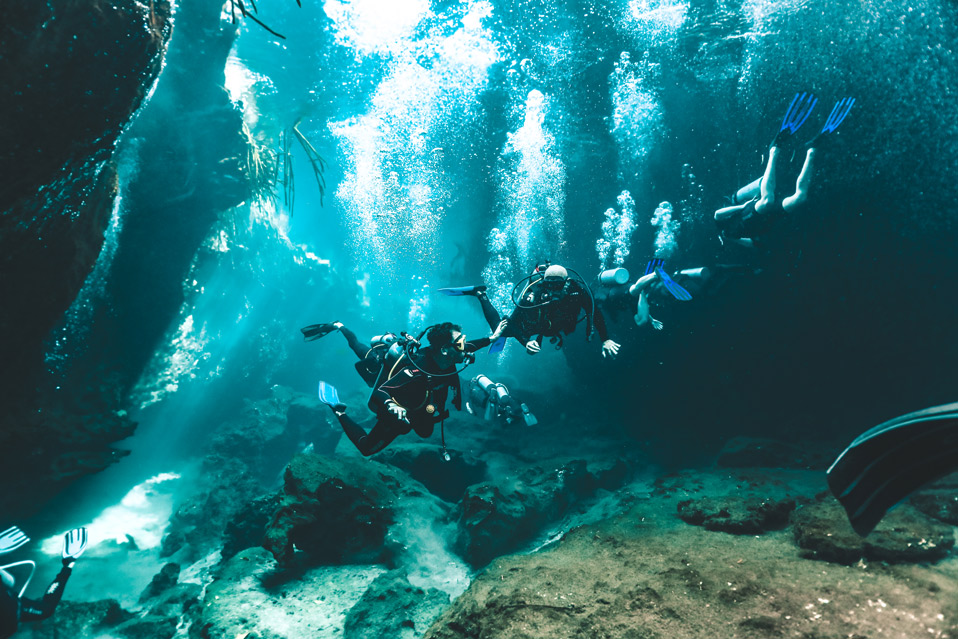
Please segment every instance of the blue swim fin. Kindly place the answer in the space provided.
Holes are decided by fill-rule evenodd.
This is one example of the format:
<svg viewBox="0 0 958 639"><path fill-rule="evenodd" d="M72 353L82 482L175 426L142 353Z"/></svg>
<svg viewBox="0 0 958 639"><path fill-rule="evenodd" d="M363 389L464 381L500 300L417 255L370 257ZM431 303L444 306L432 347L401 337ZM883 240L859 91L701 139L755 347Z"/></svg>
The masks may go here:
<svg viewBox="0 0 958 639"><path fill-rule="evenodd" d="M664 286L673 297L680 301L690 301L692 298L691 294L685 289L671 278L661 267L655 269L656 274L660 277Z"/></svg>
<svg viewBox="0 0 958 639"><path fill-rule="evenodd" d="M501 352L504 348L507 338L505 337L500 337L491 343L488 352L489 354L493 354Z"/></svg>
<svg viewBox="0 0 958 639"><path fill-rule="evenodd" d="M648 262L644 275L648 275L654 272L658 268L664 267L665 260L661 258L654 258Z"/></svg>
<svg viewBox="0 0 958 639"><path fill-rule="evenodd" d="M474 286L438 288L437 291L446 295L451 296L474 295L484 291L488 288L484 285L476 285Z"/></svg>
<svg viewBox="0 0 958 639"><path fill-rule="evenodd" d="M346 406L340 400L336 388L330 384L320 380L318 388L318 396L321 402L329 406L335 411L339 412L345 410Z"/></svg>
<svg viewBox="0 0 958 639"><path fill-rule="evenodd" d="M821 132L826 133L834 132L847 116L855 102L855 98L842 98L833 108Z"/></svg>
<svg viewBox="0 0 958 639"><path fill-rule="evenodd" d="M818 101L813 94L803 92L796 94L786 113L780 131L788 130L793 136L805 122Z"/></svg>

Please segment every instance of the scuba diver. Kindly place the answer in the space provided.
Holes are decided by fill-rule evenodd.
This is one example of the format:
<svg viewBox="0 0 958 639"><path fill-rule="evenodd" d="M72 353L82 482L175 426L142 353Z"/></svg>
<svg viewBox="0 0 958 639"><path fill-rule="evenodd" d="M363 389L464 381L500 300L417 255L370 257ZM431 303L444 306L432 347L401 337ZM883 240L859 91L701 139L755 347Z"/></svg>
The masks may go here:
<svg viewBox="0 0 958 639"><path fill-rule="evenodd" d="M764 175L738 191L733 198L734 205L715 210L714 219L719 230L719 241L727 239L749 248L754 247L755 238L768 234L781 224L785 217L798 209L806 202L812 177L816 151L822 147L847 116L855 102L855 98L842 98L833 108L820 132L809 142L803 166L797 179L794 194L779 200L776 193L776 172L780 157L790 149L794 135L807 119L818 101L812 94L802 93L795 96L771 145Z"/></svg>
<svg viewBox="0 0 958 639"><path fill-rule="evenodd" d="M394 373L411 363L404 355L406 342L404 336L388 332L372 337L368 346L361 342L356 335L341 322L336 322L310 325L301 329L305 341L315 341L333 332L339 331L346 340L349 347L360 360L354 365L358 373L370 388L377 386L377 381L387 362L390 369L399 366ZM503 320L489 338L490 342L498 338L502 333L506 325L506 320Z"/></svg>
<svg viewBox="0 0 958 639"><path fill-rule="evenodd" d="M587 324L587 338L591 338L593 326L602 341L601 350L603 357L616 357L621 346L609 338L604 317L600 309L596 307L591 290L578 276L574 279L570 277L568 269L560 265L547 263L536 266L532 274L522 279L514 286L512 296L515 307L501 336L493 345L490 352L501 350L507 337L513 337L519 341L530 355L539 353L544 338L548 336L558 349L562 347L564 336L574 332L583 313ZM490 328L498 326L502 320L500 315L489 299L484 285L437 289L449 296L468 295L476 297L479 301L485 318ZM516 297L519 287L524 285L523 291Z"/></svg>
<svg viewBox="0 0 958 639"><path fill-rule="evenodd" d="M80 527L65 534L62 552L62 568L47 588L42 600L33 600L23 596L35 569L35 562L27 560L0 566L0 580L3 586L0 590L0 639L5 639L15 633L21 621L35 622L49 618L54 612L62 597L65 586L71 574L75 561L85 550L88 540L87 529ZM29 542L29 538L17 527L13 526L0 534L0 554L9 553ZM18 589L16 578L7 570L21 566L30 568L30 573Z"/></svg>
<svg viewBox="0 0 958 639"><path fill-rule="evenodd" d="M479 374L469 382L466 392L466 409L471 414L483 417L487 421L497 419L509 426L520 419L528 426L533 426L537 424L537 420L526 404L519 401L512 395L504 384L494 382L483 374Z"/></svg>
<svg viewBox="0 0 958 639"><path fill-rule="evenodd" d="M447 322L427 328L415 338L405 333L386 352L367 405L376 416L376 423L369 433L347 414L347 406L340 401L336 388L324 381L319 382L319 399L332 409L348 438L365 457L381 451L397 437L413 430L422 438L431 437L436 423L443 425L450 412L446 407L449 391L453 392L453 405L460 411L462 407L462 392L458 375L464 368L474 362L474 352L489 345L502 331L491 336L468 342L458 325ZM442 441L443 456L448 459L443 430ZM420 341L425 336L429 345L423 348Z"/></svg>
<svg viewBox="0 0 958 639"><path fill-rule="evenodd" d="M689 279L685 275L701 274L702 269L687 269L671 276L666 272L664 258L654 258L647 263L645 274L631 286L625 285L629 277L628 271L623 268L611 269L599 275L600 283L604 284L596 298L598 305L612 316L616 316L623 309L631 309L634 303L636 310L633 318L638 327L650 322L655 331L665 328L662 322L650 317L649 292L654 291L664 296L665 293L679 301L690 301L692 296L675 278Z"/></svg>

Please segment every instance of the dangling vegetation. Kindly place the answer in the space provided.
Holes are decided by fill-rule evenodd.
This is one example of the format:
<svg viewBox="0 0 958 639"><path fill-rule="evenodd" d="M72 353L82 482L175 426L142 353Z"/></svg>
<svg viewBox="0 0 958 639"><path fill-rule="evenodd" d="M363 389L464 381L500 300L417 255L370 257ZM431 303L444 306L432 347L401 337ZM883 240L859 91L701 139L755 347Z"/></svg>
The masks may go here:
<svg viewBox="0 0 958 639"><path fill-rule="evenodd" d="M324 175L327 164L315 148L298 128L303 118L301 118L292 126L292 131L298 141L304 150L311 164L317 183L320 195L320 204L323 205L323 200L326 190L326 184Z"/></svg>
<svg viewBox="0 0 958 639"><path fill-rule="evenodd" d="M254 15L258 12L255 0L248 0L252 11L248 10L243 0L229 0L231 19L235 25L238 13L243 18L248 18L263 28L270 33L281 39L286 39L285 36L272 29ZM297 6L302 7L301 0L296 0Z"/></svg>

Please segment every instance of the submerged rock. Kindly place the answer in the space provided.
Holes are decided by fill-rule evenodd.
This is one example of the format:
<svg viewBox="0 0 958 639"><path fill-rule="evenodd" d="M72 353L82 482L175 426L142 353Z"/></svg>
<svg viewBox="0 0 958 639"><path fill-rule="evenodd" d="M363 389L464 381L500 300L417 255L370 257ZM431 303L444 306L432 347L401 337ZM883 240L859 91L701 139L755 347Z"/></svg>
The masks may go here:
<svg viewBox="0 0 958 639"><path fill-rule="evenodd" d="M8 2L0 10L0 134L0 245L0 330L6 339L0 340L0 402L5 407L0 419L0 449L12 452L0 472L5 491L0 497L1 510L14 519L30 513L66 482L102 469L119 458L109 444L130 435L128 428L110 428L110 415L123 404L105 370L86 371L77 384L48 393L42 380L52 362L43 359L50 334L76 297L97 260L111 218L117 187L117 171L112 159L116 141L142 103L159 72L172 26L169 0L80 3L65 0L42 2ZM81 440L80 446L62 443L61 434ZM51 414L51 404L64 403L62 415Z"/></svg>
<svg viewBox="0 0 958 639"><path fill-rule="evenodd" d="M427 493L422 486L398 470L371 460L355 458L331 458L308 454L299 454L287 466L279 509L273 514L263 544L281 564L291 562L295 549L303 551L316 563L375 563L387 560L393 551L385 544L388 528L394 521L398 501L401 496L416 496Z"/></svg>
<svg viewBox="0 0 958 639"><path fill-rule="evenodd" d="M108 634L106 630L129 620L135 615L123 609L116 600L110 599L92 602L78 602L62 601L57 607L53 616L39 623L22 623L16 636L31 639L58 639L62 637L96 637Z"/></svg>
<svg viewBox="0 0 958 639"><path fill-rule="evenodd" d="M796 507L795 501L791 499L772 500L755 497L741 497L734 494L718 498L705 497L693 500L686 500L678 503L678 513L680 518L687 523L704 527L708 530L725 532L733 534L759 534L766 531L784 528L789 523L789 515Z"/></svg>
<svg viewBox="0 0 958 639"><path fill-rule="evenodd" d="M445 461L439 449L433 444L394 444L377 456L375 460L401 468L437 496L449 502L458 502L468 487L483 480L487 473L487 463L468 453L449 449L451 460Z"/></svg>
<svg viewBox="0 0 958 639"><path fill-rule="evenodd" d="M219 565L199 607L199 617L190 628L190 639L234 639L241 637L264 639L290 639L296 637L333 637L342 631L345 611L358 601L371 582L384 571L374 566L320 567L298 571L294 574L279 572L276 562L264 548L251 548L241 552L231 559Z"/></svg>
<svg viewBox="0 0 958 639"><path fill-rule="evenodd" d="M958 474L952 474L935 482L912 495L908 500L910 504L920 511L929 516L951 525L958 525Z"/></svg>
<svg viewBox="0 0 958 639"><path fill-rule="evenodd" d="M376 579L358 602L347 612L343 636L347 639L365 639L369 637L387 637L393 639L410 639L420 636L449 603L449 596L440 590L414 587L402 571L391 571L382 575Z"/></svg>
<svg viewBox="0 0 958 639"><path fill-rule="evenodd" d="M791 516L796 544L805 551L805 556L830 562L849 565L863 559L893 564L902 563L935 562L947 556L955 544L954 529L928 517L908 504L904 504L890 511L870 535L863 538L853 531L840 504L829 496L797 510Z"/></svg>
<svg viewBox="0 0 958 639"><path fill-rule="evenodd" d="M139 600L141 602L160 595L176 585L180 574L180 565L171 562L164 565L162 569L152 579L150 583L141 594Z"/></svg>
<svg viewBox="0 0 958 639"><path fill-rule="evenodd" d="M575 528L556 543L537 553L504 557L492 562L426 632L426 639L552 639L558 637L593 637L607 639L700 639L707 637L766 639L773 637L892 637L953 636L958 630L958 565L948 561L936 566L909 566L906 572L881 565L849 566L812 561L796 554L790 535L718 536L697 526L684 525L674 515L677 497L659 492L622 515ZM705 485L713 482L702 473L699 477Z"/></svg>
<svg viewBox="0 0 958 639"><path fill-rule="evenodd" d="M591 496L600 488L610 489L620 486L629 474L628 466L621 460L568 460L549 465L531 466L520 469L514 474L470 487L458 507L459 531L456 546L465 559L475 566L481 566L495 557L515 550L522 544L530 540L548 523L559 519L575 501Z"/></svg>

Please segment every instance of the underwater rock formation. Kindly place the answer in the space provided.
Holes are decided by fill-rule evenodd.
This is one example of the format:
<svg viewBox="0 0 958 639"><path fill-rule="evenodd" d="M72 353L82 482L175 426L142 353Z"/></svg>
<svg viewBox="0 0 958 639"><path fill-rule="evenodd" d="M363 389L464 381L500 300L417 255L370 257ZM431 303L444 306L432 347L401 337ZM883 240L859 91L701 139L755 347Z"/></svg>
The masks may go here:
<svg viewBox="0 0 958 639"><path fill-rule="evenodd" d="M0 331L5 337L0 343L0 398L6 410L0 420L0 448L28 453L9 457L22 463L6 463L0 474L6 488L0 504L12 517L21 515L66 481L109 465L116 457L105 444L127 436L133 425L128 422L118 429L107 419L91 428L66 427L87 436L78 459L50 422L69 418L37 413L37 391L44 364L44 341L73 301L97 259L112 212L117 175L110 162L117 139L143 101L158 74L171 30L169 0L77 3L67 0L4 3L0 10L0 91L5 97L0 106L0 171L4 176L0 196ZM101 401L87 402L71 416L106 414ZM106 381L107 389L90 388L108 399L112 390Z"/></svg>
<svg viewBox="0 0 958 639"><path fill-rule="evenodd" d="M341 431L330 428L327 420L329 411L314 397L277 385L272 388L270 397L254 402L248 402L238 417L219 425L210 440L194 492L183 500L172 517L163 542L162 554L166 557L179 553L178 558L195 560L223 542L224 559L244 548L261 545L267 522L278 504L273 489L286 461L310 442L315 451L331 453L341 436Z"/></svg>
<svg viewBox="0 0 958 639"><path fill-rule="evenodd" d="M673 476L660 484L673 484L670 490L658 489L624 512L598 522L572 528L559 542L533 554L504 557L492 562L426 632L426 639L523 639L563 637L700 639L704 637L736 637L746 639L793 636L797 637L950 636L958 631L958 567L952 561L933 565L888 566L880 562L848 566L801 558L790 532L772 532L759 536L731 535L685 524L676 515L677 503L690 495L725 494L737 489L745 500L792 493L800 501L809 501L825 484L821 473L767 470L764 481L748 481L719 472L692 473L679 487ZM909 539L900 538L893 542L906 549ZM837 530L838 519L821 527Z"/></svg>
<svg viewBox="0 0 958 639"><path fill-rule="evenodd" d="M28 639L57 639L61 637L93 637L102 636L105 630L131 620L135 616L131 612L124 610L116 600L109 599L92 602L76 602L64 601L57 607L55 615L39 623L22 625L16 636Z"/></svg>
<svg viewBox="0 0 958 639"><path fill-rule="evenodd" d="M566 460L547 465L524 467L510 475L469 487L458 507L459 534L455 545L463 557L474 566L482 566L495 557L513 551L539 533L543 526L562 517L572 503L590 496L599 488L614 489L624 482L629 472L627 464L621 460Z"/></svg>
<svg viewBox="0 0 958 639"><path fill-rule="evenodd" d="M397 443L392 445L376 457L377 461L394 466L404 471L421 483L433 494L449 502L458 502L468 487L482 481L486 476L488 468L486 462L467 452L449 449L450 460L446 462L433 444Z"/></svg>
<svg viewBox="0 0 958 639"><path fill-rule="evenodd" d="M388 637L397 639L419 637L450 602L447 594L433 588L425 589L413 586L403 572L397 570L382 574L372 583L359 601L347 612L343 634L344 639L365 639L369 637Z"/></svg>
<svg viewBox="0 0 958 639"><path fill-rule="evenodd" d="M355 604L369 584L385 570L374 566L349 566L338 568L321 567L304 570L291 575L279 571L275 560L262 548L251 548L243 551L218 567L199 607L200 616L190 627L190 639L234 639L238 637L257 637L263 639L279 639L283 637L329 637L342 630L343 612Z"/></svg>
<svg viewBox="0 0 958 639"><path fill-rule="evenodd" d="M760 534L765 531L781 529L788 524L790 514L796 507L793 499L772 500L755 497L745 498L733 495L715 498L707 497L679 502L677 507L679 516L686 523L702 526L708 530L726 532L732 534Z"/></svg>
<svg viewBox="0 0 958 639"><path fill-rule="evenodd" d="M822 500L796 510L791 517L796 543L804 550L807 557L842 564L852 564L860 560L883 561L891 564L939 561L947 556L955 544L954 529L923 514L910 505L904 504L890 511L872 533L863 538L853 531L840 504L829 496Z"/></svg>
<svg viewBox="0 0 958 639"><path fill-rule="evenodd" d="M314 563L378 563L387 560L393 551L385 544L388 528L395 520L397 502L401 496L426 492L422 486L398 470L371 460L352 458L331 458L308 454L299 454L291 461L286 470L283 494L279 507L268 526L263 546L270 551L281 565L292 561L295 548L305 552Z"/></svg>

